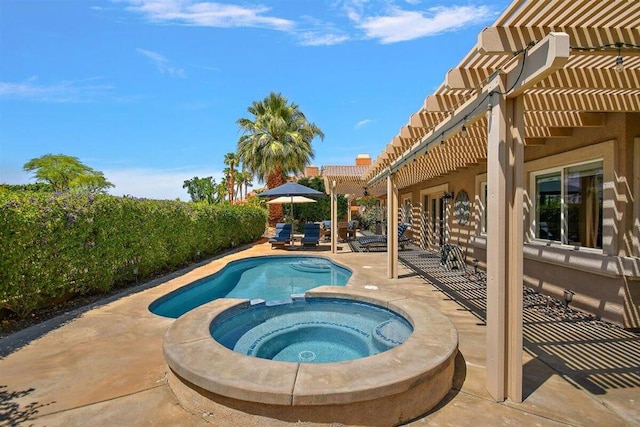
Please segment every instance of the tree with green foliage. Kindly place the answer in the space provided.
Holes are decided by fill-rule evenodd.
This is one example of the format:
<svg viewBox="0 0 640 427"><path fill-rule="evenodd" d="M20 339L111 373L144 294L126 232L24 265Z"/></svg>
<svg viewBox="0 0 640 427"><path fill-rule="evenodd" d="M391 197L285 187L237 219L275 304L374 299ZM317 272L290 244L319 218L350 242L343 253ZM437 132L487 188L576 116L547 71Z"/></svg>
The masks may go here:
<svg viewBox="0 0 640 427"><path fill-rule="evenodd" d="M254 177L253 173L252 173L243 166L242 171L242 180L241 182L244 187L244 195L245 199L249 196L248 187L252 187L253 185L253 181Z"/></svg>
<svg viewBox="0 0 640 427"><path fill-rule="evenodd" d="M224 203L228 190L228 185L226 179L227 178L222 178L221 182L215 187L216 198L216 202L219 203Z"/></svg>
<svg viewBox="0 0 640 427"><path fill-rule="evenodd" d="M294 217L307 221L320 221L330 219L331 215L330 199L328 195L315 198L316 203L298 204L294 204ZM303 177L298 180L299 184L306 186L325 193L325 187L323 179L319 177ZM338 218L347 218L348 201L343 195L338 195L337 200Z"/></svg>
<svg viewBox="0 0 640 427"><path fill-rule="evenodd" d="M261 101L254 101L247 110L253 118L240 118L237 122L243 133L238 142L238 158L246 167L249 171L257 176L259 180L266 182L268 188L274 188L284 183L286 176L290 173L296 174L303 172L305 167L315 155L311 145L312 140L318 135L322 140L325 136L318 126L308 121L297 104L291 103L283 95L272 92ZM282 217L282 209L280 205L270 205L270 222L274 223Z"/></svg>
<svg viewBox="0 0 640 427"><path fill-rule="evenodd" d="M233 205L235 198L235 176L237 172L235 168L238 164L238 158L236 154L232 152L228 152L230 153L225 154L224 160L224 164L229 168L225 169L225 173L228 189L229 200Z"/></svg>
<svg viewBox="0 0 640 427"><path fill-rule="evenodd" d="M47 154L40 157L32 159L26 163L23 167L25 171L34 173L36 179L49 184L53 187L54 191L61 192L72 190L81 190L88 191L92 193L104 193L109 188L114 188L113 184L105 179L104 174L85 165L76 157L60 154Z"/></svg>
<svg viewBox="0 0 640 427"><path fill-rule="evenodd" d="M245 175L244 171L237 171L235 175L235 191L236 199L239 201L243 199L243 187L244 175Z"/></svg>
<svg viewBox="0 0 640 427"><path fill-rule="evenodd" d="M190 180L185 180L183 184L183 188L186 188L193 202L204 201L211 203L215 203L216 189L217 184L212 177L199 178L197 176Z"/></svg>
<svg viewBox="0 0 640 427"><path fill-rule="evenodd" d="M21 184L0 184L0 190L4 190L16 192L26 192L47 193L51 193L55 192L55 191L52 185L46 182L35 182L37 183Z"/></svg>

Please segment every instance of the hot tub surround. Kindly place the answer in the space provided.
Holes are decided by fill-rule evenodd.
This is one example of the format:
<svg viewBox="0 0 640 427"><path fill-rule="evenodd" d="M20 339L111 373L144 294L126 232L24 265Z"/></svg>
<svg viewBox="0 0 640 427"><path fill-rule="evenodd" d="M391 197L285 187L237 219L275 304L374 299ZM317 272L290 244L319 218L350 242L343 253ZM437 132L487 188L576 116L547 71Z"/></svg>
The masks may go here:
<svg viewBox="0 0 640 427"><path fill-rule="evenodd" d="M211 411L217 404L282 420L374 425L392 425L415 418L433 408L451 389L458 342L457 331L447 318L426 304L414 299L376 291L360 291L339 287L320 287L306 293L307 298L336 298L366 302L385 307L402 315L412 324L414 331L402 345L373 356L335 363L317 364L273 361L246 356L232 351L212 339L209 329L211 322L230 308L250 304L245 300L221 299L202 306L180 317L168 330L163 345L165 359L169 367L169 383L182 405L189 410L200 413Z"/></svg>

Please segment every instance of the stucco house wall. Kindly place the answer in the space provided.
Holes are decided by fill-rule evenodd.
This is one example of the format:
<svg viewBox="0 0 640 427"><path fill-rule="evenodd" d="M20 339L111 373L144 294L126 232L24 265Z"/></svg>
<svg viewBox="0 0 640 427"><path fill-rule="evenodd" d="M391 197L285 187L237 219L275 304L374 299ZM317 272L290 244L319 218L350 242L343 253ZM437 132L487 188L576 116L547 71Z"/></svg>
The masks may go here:
<svg viewBox="0 0 640 427"><path fill-rule="evenodd" d="M570 137L548 139L544 145L526 145L525 152L524 266L524 283L543 293L562 299L564 288L576 292L571 306L590 312L603 319L632 329L640 328L640 274L638 201L640 192L637 174L640 152L640 113L607 113L603 126L574 128ZM601 250L569 246L535 239L531 224L532 173L554 167L602 158L603 164L603 238ZM486 180L486 164L478 164L451 174L399 190L401 208L404 199L410 198L412 205L412 231L416 240L436 250L438 243L424 238L424 233L428 232L433 206L424 206L425 196L440 198L444 191L453 192L454 197L446 203L446 241L462 247L469 264L474 257L482 268L486 263L486 238L481 228L482 204L482 185ZM464 189L471 202L471 215L468 224L460 225L453 215L453 203L457 194Z"/></svg>

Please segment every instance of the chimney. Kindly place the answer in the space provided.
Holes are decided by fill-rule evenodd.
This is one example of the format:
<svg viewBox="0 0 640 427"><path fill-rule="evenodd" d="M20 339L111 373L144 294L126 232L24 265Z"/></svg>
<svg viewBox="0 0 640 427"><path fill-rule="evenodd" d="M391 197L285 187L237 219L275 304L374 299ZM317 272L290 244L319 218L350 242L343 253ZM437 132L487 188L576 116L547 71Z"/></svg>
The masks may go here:
<svg viewBox="0 0 640 427"><path fill-rule="evenodd" d="M358 154L356 157L356 166L371 166L372 163L371 158L369 154Z"/></svg>
<svg viewBox="0 0 640 427"><path fill-rule="evenodd" d="M305 166L305 171L304 173L305 177L314 177L319 176L319 169L317 166L311 165L306 167Z"/></svg>

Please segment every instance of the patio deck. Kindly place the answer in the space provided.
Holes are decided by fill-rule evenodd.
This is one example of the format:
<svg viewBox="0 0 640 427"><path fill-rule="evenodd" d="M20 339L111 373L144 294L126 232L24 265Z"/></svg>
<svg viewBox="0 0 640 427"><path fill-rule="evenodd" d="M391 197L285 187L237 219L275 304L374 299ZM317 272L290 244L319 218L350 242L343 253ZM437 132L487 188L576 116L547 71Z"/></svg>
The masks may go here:
<svg viewBox="0 0 640 427"><path fill-rule="evenodd" d="M342 244L338 253L333 256L325 243L316 248L305 248L300 252L325 256L352 269L353 275L348 285L369 292L392 292L422 299L450 318L458 329L460 345L453 388L435 410L412 422L411 426L450 425L596 425L619 426L640 424L640 339L635 335L613 326L590 320L567 321L553 316L552 304L540 304L525 294L524 402L520 404L510 402L494 403L485 389L486 368L483 287L483 282L439 269L437 255L415 250L402 251L400 277L395 280L386 279L386 254L381 252L363 253L352 252L348 244ZM54 329L55 321L0 340L0 425L144 425L231 425L258 426L315 425L303 422L291 423L223 408L215 413L191 414L182 409L168 387L161 340L173 320L154 316L146 307L159 296L220 269L229 261L250 256L282 254L271 250L269 244L261 243L227 254L134 290L131 294L70 314L68 323Z"/></svg>
<svg viewBox="0 0 640 427"><path fill-rule="evenodd" d="M536 292L525 286L523 290L523 349L550 367L569 382L595 396L605 405L615 405L608 401L609 392L616 389L620 395L627 389L629 400L640 390L640 337L615 325L597 319L593 316L566 306L562 302ZM483 322L486 320L486 275L468 266L466 271L448 271L441 266L439 254L415 249L410 251L404 251L398 256L403 263L453 299Z"/></svg>

